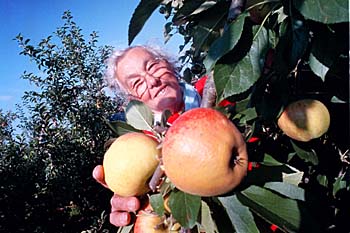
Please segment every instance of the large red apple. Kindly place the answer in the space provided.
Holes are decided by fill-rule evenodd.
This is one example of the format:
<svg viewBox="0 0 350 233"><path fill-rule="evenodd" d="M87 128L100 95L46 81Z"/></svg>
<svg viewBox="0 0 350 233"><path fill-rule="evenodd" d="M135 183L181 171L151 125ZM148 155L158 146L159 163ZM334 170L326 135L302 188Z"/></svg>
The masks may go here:
<svg viewBox="0 0 350 233"><path fill-rule="evenodd" d="M240 132L230 120L223 114L216 110L208 108L196 108L186 112L179 117L168 130L163 141L162 156L165 172L170 181L179 189L190 194L202 196L213 196L223 194L228 192L237 186L242 180L246 174L248 161L248 157L245 142Z"/></svg>

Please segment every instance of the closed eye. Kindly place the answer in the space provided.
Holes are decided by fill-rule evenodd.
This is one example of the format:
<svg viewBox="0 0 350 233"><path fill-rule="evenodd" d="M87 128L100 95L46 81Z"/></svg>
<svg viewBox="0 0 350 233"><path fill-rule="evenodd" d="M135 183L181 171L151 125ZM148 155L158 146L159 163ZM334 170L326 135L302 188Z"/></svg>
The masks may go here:
<svg viewBox="0 0 350 233"><path fill-rule="evenodd" d="M157 67L158 63L159 65L161 61L161 59L155 59L151 61L148 63L147 71L151 71L153 68Z"/></svg>
<svg viewBox="0 0 350 233"><path fill-rule="evenodd" d="M138 86L141 84L142 84L143 80L139 77L139 78L132 79L134 80L131 82L131 88L135 90L137 87Z"/></svg>

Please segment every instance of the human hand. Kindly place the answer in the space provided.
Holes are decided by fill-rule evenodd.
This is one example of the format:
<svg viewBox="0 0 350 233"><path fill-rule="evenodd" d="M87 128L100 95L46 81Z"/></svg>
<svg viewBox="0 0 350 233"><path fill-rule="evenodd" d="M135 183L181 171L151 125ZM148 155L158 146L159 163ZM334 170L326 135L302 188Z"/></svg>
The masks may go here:
<svg viewBox="0 0 350 233"><path fill-rule="evenodd" d="M110 219L110 223L116 226L124 226L128 225L131 221L131 212L136 212L140 207L140 200L136 197L122 197L116 194L114 194L111 199L110 201L111 207ZM104 176L104 170L102 165L99 165L94 168L93 173L93 178L99 183L105 187L108 188L108 186L105 181Z"/></svg>

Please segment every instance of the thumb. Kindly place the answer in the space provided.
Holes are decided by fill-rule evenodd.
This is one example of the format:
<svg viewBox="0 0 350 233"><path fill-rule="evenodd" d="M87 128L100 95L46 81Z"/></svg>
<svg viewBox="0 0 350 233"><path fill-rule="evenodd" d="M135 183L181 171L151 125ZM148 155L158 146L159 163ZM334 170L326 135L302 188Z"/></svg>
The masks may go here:
<svg viewBox="0 0 350 233"><path fill-rule="evenodd" d="M92 175L95 180L102 185L107 188L108 188L108 187L105 181L104 176L104 170L102 165L97 165L93 170Z"/></svg>

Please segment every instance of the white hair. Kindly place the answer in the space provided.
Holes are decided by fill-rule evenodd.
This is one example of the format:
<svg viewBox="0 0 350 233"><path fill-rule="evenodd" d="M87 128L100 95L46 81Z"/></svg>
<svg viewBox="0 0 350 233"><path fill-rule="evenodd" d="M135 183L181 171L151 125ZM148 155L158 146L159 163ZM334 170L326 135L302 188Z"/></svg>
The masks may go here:
<svg viewBox="0 0 350 233"><path fill-rule="evenodd" d="M164 51L160 46L152 45L153 46L147 45L134 45L136 46L131 46L124 49L118 49L114 50L106 62L107 66L104 76L106 82L110 89L120 96L124 96L124 97L128 94L126 90L119 84L116 70L119 60L124 57L125 54L130 50L134 48L143 48L145 49L157 58L160 58L165 60L170 64L174 71L177 78L179 78L180 68L178 60L174 57Z"/></svg>

